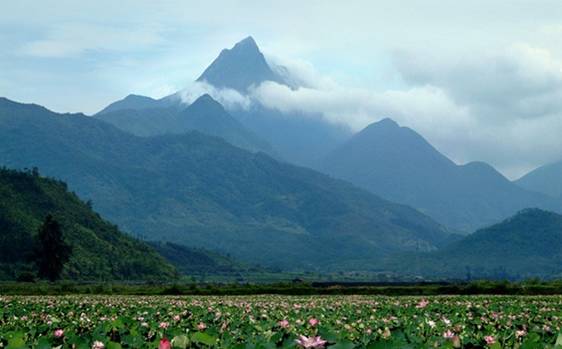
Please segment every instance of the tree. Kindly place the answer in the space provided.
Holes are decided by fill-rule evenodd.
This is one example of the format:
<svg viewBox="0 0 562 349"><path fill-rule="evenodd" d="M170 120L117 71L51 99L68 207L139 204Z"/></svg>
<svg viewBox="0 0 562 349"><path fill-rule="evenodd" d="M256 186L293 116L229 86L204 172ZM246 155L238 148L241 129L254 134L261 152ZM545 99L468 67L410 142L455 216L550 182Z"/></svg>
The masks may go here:
<svg viewBox="0 0 562 349"><path fill-rule="evenodd" d="M63 239L62 230L59 223L54 219L52 215L48 215L46 218L39 231L37 237L35 252L39 277L49 279L50 281L54 281L60 278L64 265L69 260L71 253L71 248Z"/></svg>

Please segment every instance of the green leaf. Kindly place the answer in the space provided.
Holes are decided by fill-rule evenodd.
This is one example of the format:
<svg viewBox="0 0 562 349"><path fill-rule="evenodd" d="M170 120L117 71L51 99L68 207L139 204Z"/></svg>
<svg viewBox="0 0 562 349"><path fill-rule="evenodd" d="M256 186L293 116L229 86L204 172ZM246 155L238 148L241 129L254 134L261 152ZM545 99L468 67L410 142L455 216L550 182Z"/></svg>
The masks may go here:
<svg viewBox="0 0 562 349"><path fill-rule="evenodd" d="M352 342L343 340L345 341L342 341L338 342L332 346L330 346L330 349L353 349L355 346Z"/></svg>
<svg viewBox="0 0 562 349"><path fill-rule="evenodd" d="M191 340L194 342L210 346L214 345L216 343L217 339L203 332L196 332L191 336Z"/></svg>
<svg viewBox="0 0 562 349"><path fill-rule="evenodd" d="M185 335L179 335L181 336L176 336L173 338L171 342L173 347L175 348L186 349L188 345L189 341L188 337Z"/></svg>
<svg viewBox="0 0 562 349"><path fill-rule="evenodd" d="M26 348L24 337L26 335L22 332L11 332L6 335L6 337L8 341L8 345L5 349L19 349Z"/></svg>
<svg viewBox="0 0 562 349"><path fill-rule="evenodd" d="M40 337L38 341L36 346L34 347L37 349L51 349L51 345L49 341L46 337Z"/></svg>
<svg viewBox="0 0 562 349"><path fill-rule="evenodd" d="M558 334L557 339L555 343L555 346L561 345L562 347L562 332Z"/></svg>
<svg viewBox="0 0 562 349"><path fill-rule="evenodd" d="M122 349L121 344L119 343L114 342L110 342L108 343L107 344L107 349Z"/></svg>

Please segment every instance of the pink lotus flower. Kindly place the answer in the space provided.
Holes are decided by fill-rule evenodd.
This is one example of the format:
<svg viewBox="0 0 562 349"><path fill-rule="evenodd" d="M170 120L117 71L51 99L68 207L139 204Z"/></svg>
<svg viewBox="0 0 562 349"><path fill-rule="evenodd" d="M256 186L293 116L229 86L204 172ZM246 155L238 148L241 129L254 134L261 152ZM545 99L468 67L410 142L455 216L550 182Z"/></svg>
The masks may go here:
<svg viewBox="0 0 562 349"><path fill-rule="evenodd" d="M315 336L307 337L303 335L300 335L298 339L296 339L296 344L305 349L322 349L326 346L324 345L328 342L326 340L322 340L320 336Z"/></svg>
<svg viewBox="0 0 562 349"><path fill-rule="evenodd" d="M314 327L318 325L319 321L318 319L314 318L310 318L308 321L308 322L310 325L310 326Z"/></svg>
<svg viewBox="0 0 562 349"><path fill-rule="evenodd" d="M515 334L516 338L519 338L525 336L527 334L526 330L517 330Z"/></svg>
<svg viewBox="0 0 562 349"><path fill-rule="evenodd" d="M173 318L173 320L177 322L180 321L181 317L179 315L175 315Z"/></svg>
<svg viewBox="0 0 562 349"><path fill-rule="evenodd" d="M94 341L92 347L92 349L105 349L105 346L103 342L99 341Z"/></svg>
<svg viewBox="0 0 562 349"><path fill-rule="evenodd" d="M490 345L496 343L496 341L494 337L489 335L487 336L485 336L484 339L486 343L486 344Z"/></svg>
<svg viewBox="0 0 562 349"><path fill-rule="evenodd" d="M171 349L171 343L167 338L163 338L162 340L161 338L158 349Z"/></svg>
<svg viewBox="0 0 562 349"><path fill-rule="evenodd" d="M201 322L197 325L197 329L200 331L204 331L207 327L205 323Z"/></svg>
<svg viewBox="0 0 562 349"><path fill-rule="evenodd" d="M62 338L64 335L64 331L61 329L56 329L54 332L54 337L58 338Z"/></svg>
<svg viewBox="0 0 562 349"><path fill-rule="evenodd" d="M162 322L159 324L159 328L163 329L167 329L169 327L169 323L167 322Z"/></svg>
<svg viewBox="0 0 562 349"><path fill-rule="evenodd" d="M416 306L416 308L421 309L427 307L427 306L429 303L429 301L424 299L422 299Z"/></svg>
<svg viewBox="0 0 562 349"><path fill-rule="evenodd" d="M281 328L285 328L285 329L289 327L289 321L285 319L284 319L280 321L279 320L278 324Z"/></svg>
<svg viewBox="0 0 562 349"><path fill-rule="evenodd" d="M447 331L443 333L443 338L450 339L451 339L455 336L454 332L450 331L452 330L447 330Z"/></svg>

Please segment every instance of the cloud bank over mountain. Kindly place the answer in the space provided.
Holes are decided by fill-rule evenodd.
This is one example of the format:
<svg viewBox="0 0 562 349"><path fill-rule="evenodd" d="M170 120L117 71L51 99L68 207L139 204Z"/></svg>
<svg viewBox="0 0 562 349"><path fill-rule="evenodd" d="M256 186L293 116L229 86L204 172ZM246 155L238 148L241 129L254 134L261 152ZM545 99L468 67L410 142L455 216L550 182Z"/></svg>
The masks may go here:
<svg viewBox="0 0 562 349"><path fill-rule="evenodd" d="M512 178L544 163L558 160L562 151L562 114L562 63L562 8L557 0L494 2L480 0L450 3L439 1L354 1L349 4L289 1L278 4L250 1L241 6L237 1L169 1L162 3L126 0L116 4L105 0L83 5L72 1L42 2L25 0L5 5L0 17L0 41L5 53L0 58L0 95L14 99L40 103L58 111L81 111L92 113L111 102L132 92L157 98L184 89L183 99L189 101L206 92L229 108L249 108L256 100L274 109L319 112L326 120L348 124L357 129L385 117L391 117L423 134L444 153L461 163L473 160L488 161ZM295 88L267 82L244 94L192 83L219 51L249 35L254 35L275 71ZM30 8L41 16L29 16ZM293 15L297 6L300 16Z"/></svg>

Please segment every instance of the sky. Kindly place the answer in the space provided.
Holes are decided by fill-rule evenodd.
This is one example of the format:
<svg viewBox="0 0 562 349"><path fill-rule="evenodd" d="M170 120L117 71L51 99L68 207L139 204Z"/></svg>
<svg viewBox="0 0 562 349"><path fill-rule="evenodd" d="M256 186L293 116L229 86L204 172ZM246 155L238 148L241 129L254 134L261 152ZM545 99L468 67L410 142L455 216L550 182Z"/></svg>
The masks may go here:
<svg viewBox="0 0 562 349"><path fill-rule="evenodd" d="M99 1L4 1L0 15L0 95L17 101L38 103L58 112L82 112L93 114L108 104L131 93L161 97L189 87L223 48L229 48L248 35L253 36L270 63L285 65L306 86L295 90L273 83L265 83L252 90L250 97L273 108L317 112L331 122L347 124L357 131L372 122L388 117L419 132L439 150L460 164L472 161L487 161L512 180L540 165L562 159L562 3L558 0L501 0L347 1L265 0L227 1L149 1L143 0Z"/></svg>

